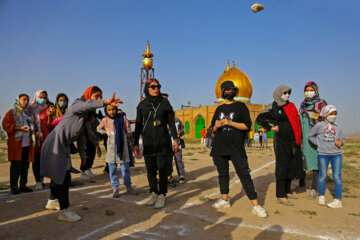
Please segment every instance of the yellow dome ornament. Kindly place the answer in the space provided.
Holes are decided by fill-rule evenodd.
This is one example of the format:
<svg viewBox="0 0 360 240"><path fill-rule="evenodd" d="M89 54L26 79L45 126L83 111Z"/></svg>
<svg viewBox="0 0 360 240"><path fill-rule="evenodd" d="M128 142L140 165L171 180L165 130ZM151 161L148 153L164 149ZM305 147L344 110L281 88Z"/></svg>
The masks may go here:
<svg viewBox="0 0 360 240"><path fill-rule="evenodd" d="M230 68L229 60L227 64L227 69L225 70L223 75L221 75L216 84L215 88L215 92L218 104L219 103L224 103L225 101L221 96L221 84L226 81L232 81L234 84L239 90L238 94L237 95L233 100L249 103L252 95L253 90L252 83L249 77L243 72L237 68L236 67L234 60L233 63L233 67Z"/></svg>
<svg viewBox="0 0 360 240"><path fill-rule="evenodd" d="M256 3L251 6L251 10L255 13L256 13L263 10L264 9L264 5L257 3Z"/></svg>

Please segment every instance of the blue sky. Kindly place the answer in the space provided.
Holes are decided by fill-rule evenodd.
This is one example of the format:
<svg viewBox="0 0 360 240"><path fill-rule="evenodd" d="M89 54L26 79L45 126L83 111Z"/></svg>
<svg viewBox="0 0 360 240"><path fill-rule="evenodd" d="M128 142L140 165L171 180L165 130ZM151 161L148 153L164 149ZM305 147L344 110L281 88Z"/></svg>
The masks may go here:
<svg viewBox="0 0 360 240"><path fill-rule="evenodd" d="M273 90L282 83L293 88L292 100L298 107L303 97L303 88L306 82L312 80L319 84L321 97L339 108L338 121L346 134L360 132L358 105L360 101L360 26L359 1L313 0L271 0L258 1L266 6L264 11L254 14L249 7L257 1L240 0L181 0L176 1L108 0L61 0L0 0L0 115L12 107L17 94L24 92L32 96L38 88L47 90L52 101L59 92L66 92L72 100L79 97L89 85L97 85L102 88L105 96L109 96L115 91L125 103L122 107L131 119L135 117L135 108L139 101L139 83L142 54L145 50L147 39L151 44L151 50L154 54L155 74L163 86L163 92L169 93L174 110L189 101L194 105L211 105L215 99L214 86L225 68L227 59L235 61L238 67L250 77L254 86L252 103L266 104L271 102Z"/></svg>

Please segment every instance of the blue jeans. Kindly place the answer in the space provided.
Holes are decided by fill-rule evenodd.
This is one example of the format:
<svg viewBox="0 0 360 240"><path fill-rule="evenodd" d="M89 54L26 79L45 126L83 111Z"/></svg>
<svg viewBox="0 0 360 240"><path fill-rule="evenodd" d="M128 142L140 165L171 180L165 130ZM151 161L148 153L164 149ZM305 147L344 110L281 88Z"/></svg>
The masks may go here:
<svg viewBox="0 0 360 240"><path fill-rule="evenodd" d="M342 197L342 180L341 175L342 159L342 155L340 154L338 155L318 155L319 171L318 185L319 191L319 195L321 196L325 195L325 182L327 177L327 173L329 162L331 162L332 171L333 175L333 179L335 183L335 193L334 198L337 199L341 199Z"/></svg>
<svg viewBox="0 0 360 240"><path fill-rule="evenodd" d="M120 164L121 168L123 184L125 186L128 188L132 187L131 186L130 169L129 162L125 162L127 163ZM117 164L115 163L108 163L109 169L109 171L110 181L113 189L117 189L119 182L117 174Z"/></svg>

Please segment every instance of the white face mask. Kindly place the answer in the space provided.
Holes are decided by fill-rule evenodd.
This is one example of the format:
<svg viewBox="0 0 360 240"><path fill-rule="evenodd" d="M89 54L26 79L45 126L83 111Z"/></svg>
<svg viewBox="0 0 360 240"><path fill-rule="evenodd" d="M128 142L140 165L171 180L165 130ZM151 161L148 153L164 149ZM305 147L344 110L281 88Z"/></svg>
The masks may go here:
<svg viewBox="0 0 360 240"><path fill-rule="evenodd" d="M335 122L335 121L337 117L337 115L328 115L330 116L326 116L328 117L326 118L328 122L332 123Z"/></svg>
<svg viewBox="0 0 360 240"><path fill-rule="evenodd" d="M289 95L290 97L289 93L284 93L281 97L282 100L286 102L287 101L289 100Z"/></svg>
<svg viewBox="0 0 360 240"><path fill-rule="evenodd" d="M305 91L305 95L307 98L311 98L315 97L315 91Z"/></svg>

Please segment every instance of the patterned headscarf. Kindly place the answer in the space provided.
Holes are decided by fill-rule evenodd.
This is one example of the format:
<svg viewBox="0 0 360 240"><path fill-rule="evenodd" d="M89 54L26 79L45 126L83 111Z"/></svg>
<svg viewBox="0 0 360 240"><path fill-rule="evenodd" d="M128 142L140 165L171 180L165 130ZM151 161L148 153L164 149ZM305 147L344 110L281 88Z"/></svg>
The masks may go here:
<svg viewBox="0 0 360 240"><path fill-rule="evenodd" d="M44 90L37 90L34 96L32 104L30 106L30 110L33 115L35 123L35 125L37 129L37 131L41 132L42 130L41 126L40 113L41 112L47 109L48 106L45 104L41 106L37 101L38 101L39 97L42 92L47 92Z"/></svg>
<svg viewBox="0 0 360 240"><path fill-rule="evenodd" d="M19 128L23 126L28 126L30 129L30 135L34 144L36 143L35 138L35 134L33 121L32 116L28 109L29 108L23 108L20 103L20 95L16 98L14 106L14 111L13 111L15 123L17 128ZM24 131L18 130L15 133L15 139L18 140L22 139L22 138L25 133Z"/></svg>
<svg viewBox="0 0 360 240"><path fill-rule="evenodd" d="M315 93L315 97L314 97L310 99L305 96L305 98L301 103L301 105L299 111L302 117L308 118L310 127L312 128L317 122L317 121L322 119L318 117L320 113L322 108L327 105L327 102L319 97L319 90L318 85L314 82L310 81L305 85L304 90L304 94L307 87L311 87L314 89Z"/></svg>
<svg viewBox="0 0 360 240"><path fill-rule="evenodd" d="M327 119L325 118L331 113L337 111L336 107L332 105L327 105L323 108L322 109L320 113L320 115L323 119Z"/></svg>

